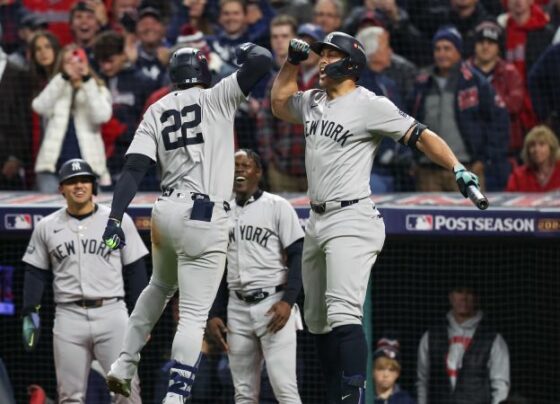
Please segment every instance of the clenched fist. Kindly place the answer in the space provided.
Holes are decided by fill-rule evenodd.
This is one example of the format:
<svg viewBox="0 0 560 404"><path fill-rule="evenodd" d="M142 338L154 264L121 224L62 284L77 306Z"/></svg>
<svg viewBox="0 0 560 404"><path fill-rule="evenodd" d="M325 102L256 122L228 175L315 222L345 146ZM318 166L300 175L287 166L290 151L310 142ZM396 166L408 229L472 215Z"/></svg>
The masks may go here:
<svg viewBox="0 0 560 404"><path fill-rule="evenodd" d="M307 59L309 55L310 51L310 47L308 43L300 39L295 38L290 40L288 54L288 62L294 65L298 65L302 61Z"/></svg>

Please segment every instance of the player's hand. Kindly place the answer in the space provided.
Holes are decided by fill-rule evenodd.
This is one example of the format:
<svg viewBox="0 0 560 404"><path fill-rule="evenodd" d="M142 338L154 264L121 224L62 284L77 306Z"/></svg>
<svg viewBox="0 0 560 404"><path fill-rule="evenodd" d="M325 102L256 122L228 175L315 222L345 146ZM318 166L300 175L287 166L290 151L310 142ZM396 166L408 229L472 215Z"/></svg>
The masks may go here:
<svg viewBox="0 0 560 404"><path fill-rule="evenodd" d="M457 184L462 195L466 198L468 198L467 189L470 185L474 185L478 190L480 187L478 177L473 173L469 171L461 164L458 164L453 167L453 170Z"/></svg>
<svg viewBox="0 0 560 404"><path fill-rule="evenodd" d="M27 312L23 317L22 331L23 343L25 351L32 352L35 348L37 346L40 334L40 319L38 311L39 307L27 311Z"/></svg>
<svg viewBox="0 0 560 404"><path fill-rule="evenodd" d="M227 329L223 321L220 317L214 317L207 321L207 328L208 334L212 339L219 347L221 349L226 352L230 349L226 341Z"/></svg>
<svg viewBox="0 0 560 404"><path fill-rule="evenodd" d="M246 42L242 44L235 48L235 51L236 61L238 65L241 65L246 62L247 58L247 56L251 50L252 49L256 46L254 43L248 42Z"/></svg>
<svg viewBox="0 0 560 404"><path fill-rule="evenodd" d="M288 52L288 62L294 65L298 65L302 61L306 60L308 58L310 51L310 47L308 43L298 38L295 38L290 40Z"/></svg>
<svg viewBox="0 0 560 404"><path fill-rule="evenodd" d="M285 325L289 319L291 312L291 306L286 302L281 300L276 303L267 311L266 315L272 317L267 327L269 332L275 333L281 330Z"/></svg>
<svg viewBox="0 0 560 404"><path fill-rule="evenodd" d="M126 245L124 233L121 227L121 222L118 220L113 218L109 218L104 232L102 238L106 246L112 250L121 249Z"/></svg>

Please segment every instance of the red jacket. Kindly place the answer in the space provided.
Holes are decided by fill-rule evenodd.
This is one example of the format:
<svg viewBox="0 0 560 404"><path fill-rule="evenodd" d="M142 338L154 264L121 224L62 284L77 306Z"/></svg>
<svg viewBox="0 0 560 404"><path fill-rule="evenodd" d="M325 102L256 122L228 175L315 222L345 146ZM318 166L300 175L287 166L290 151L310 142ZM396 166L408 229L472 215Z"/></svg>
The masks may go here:
<svg viewBox="0 0 560 404"><path fill-rule="evenodd" d="M527 95L520 74L514 65L500 58L497 63L492 73L488 78L500 99L499 102L503 103L509 114L510 124L509 154L517 154L522 149L524 136L528 129L521 123L520 114L524 105L524 98ZM472 58L468 62L471 66L475 67Z"/></svg>
<svg viewBox="0 0 560 404"><path fill-rule="evenodd" d="M511 192L547 192L556 190L560 190L560 161L557 161L553 172L547 184L543 186L538 182L535 172L525 164L515 169L509 178L506 191Z"/></svg>

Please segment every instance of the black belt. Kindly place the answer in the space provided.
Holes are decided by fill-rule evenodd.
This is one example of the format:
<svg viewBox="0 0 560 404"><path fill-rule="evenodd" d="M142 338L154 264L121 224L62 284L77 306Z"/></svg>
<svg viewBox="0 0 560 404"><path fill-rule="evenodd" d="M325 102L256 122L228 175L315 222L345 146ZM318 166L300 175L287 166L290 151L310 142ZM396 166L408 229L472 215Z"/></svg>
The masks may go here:
<svg viewBox="0 0 560 404"><path fill-rule="evenodd" d="M244 294L238 291L235 291L236 296L241 300L247 303L256 303L261 301L268 297L272 293L280 292L285 289L285 285L283 284L275 287L269 288L254 289ZM273 289L274 292L266 290L268 289Z"/></svg>
<svg viewBox="0 0 560 404"><path fill-rule="evenodd" d="M82 299L70 302L71 303L75 304L83 308L95 308L102 307L104 303L105 300L108 300L117 299L117 301L124 299L121 297L111 297L111 298L89 299Z"/></svg>
<svg viewBox="0 0 560 404"><path fill-rule="evenodd" d="M211 200L209 195L201 193L189 191L191 200L206 200L210 201ZM172 196L175 192L177 197L182 198L186 198L185 194L178 192L173 188L166 188L162 193L163 196L168 197ZM223 201L223 205L224 209L226 212L230 210L230 206L228 202L227 201Z"/></svg>
<svg viewBox="0 0 560 404"><path fill-rule="evenodd" d="M324 203L311 203L310 205L312 210L316 213L321 214L325 213L326 209L326 202L322 202ZM332 203L339 203L341 208L343 208L357 203L361 200L360 199L354 199L356 200L340 201L329 202Z"/></svg>

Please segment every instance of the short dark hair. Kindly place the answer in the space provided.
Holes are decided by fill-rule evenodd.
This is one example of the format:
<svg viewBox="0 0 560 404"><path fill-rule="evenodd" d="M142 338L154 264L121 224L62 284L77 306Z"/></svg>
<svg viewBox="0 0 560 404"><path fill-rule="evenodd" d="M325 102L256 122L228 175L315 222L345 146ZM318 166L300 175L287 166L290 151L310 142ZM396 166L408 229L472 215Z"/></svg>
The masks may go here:
<svg viewBox="0 0 560 404"><path fill-rule="evenodd" d="M97 61L102 61L106 60L115 55L124 53L124 36L121 34L111 30L100 33L96 38L93 45L93 52L94 56Z"/></svg>
<svg viewBox="0 0 560 404"><path fill-rule="evenodd" d="M287 25L291 27L292 29L293 34L296 35L298 28L297 20L293 17L289 15L283 14L279 14L272 19L270 23L270 29L272 29L272 27L281 26Z"/></svg>
<svg viewBox="0 0 560 404"><path fill-rule="evenodd" d="M250 149L238 149L236 153L239 152L244 152L247 156L249 158L254 162L256 167L260 170L262 170L262 162L260 157L259 154L254 151Z"/></svg>

